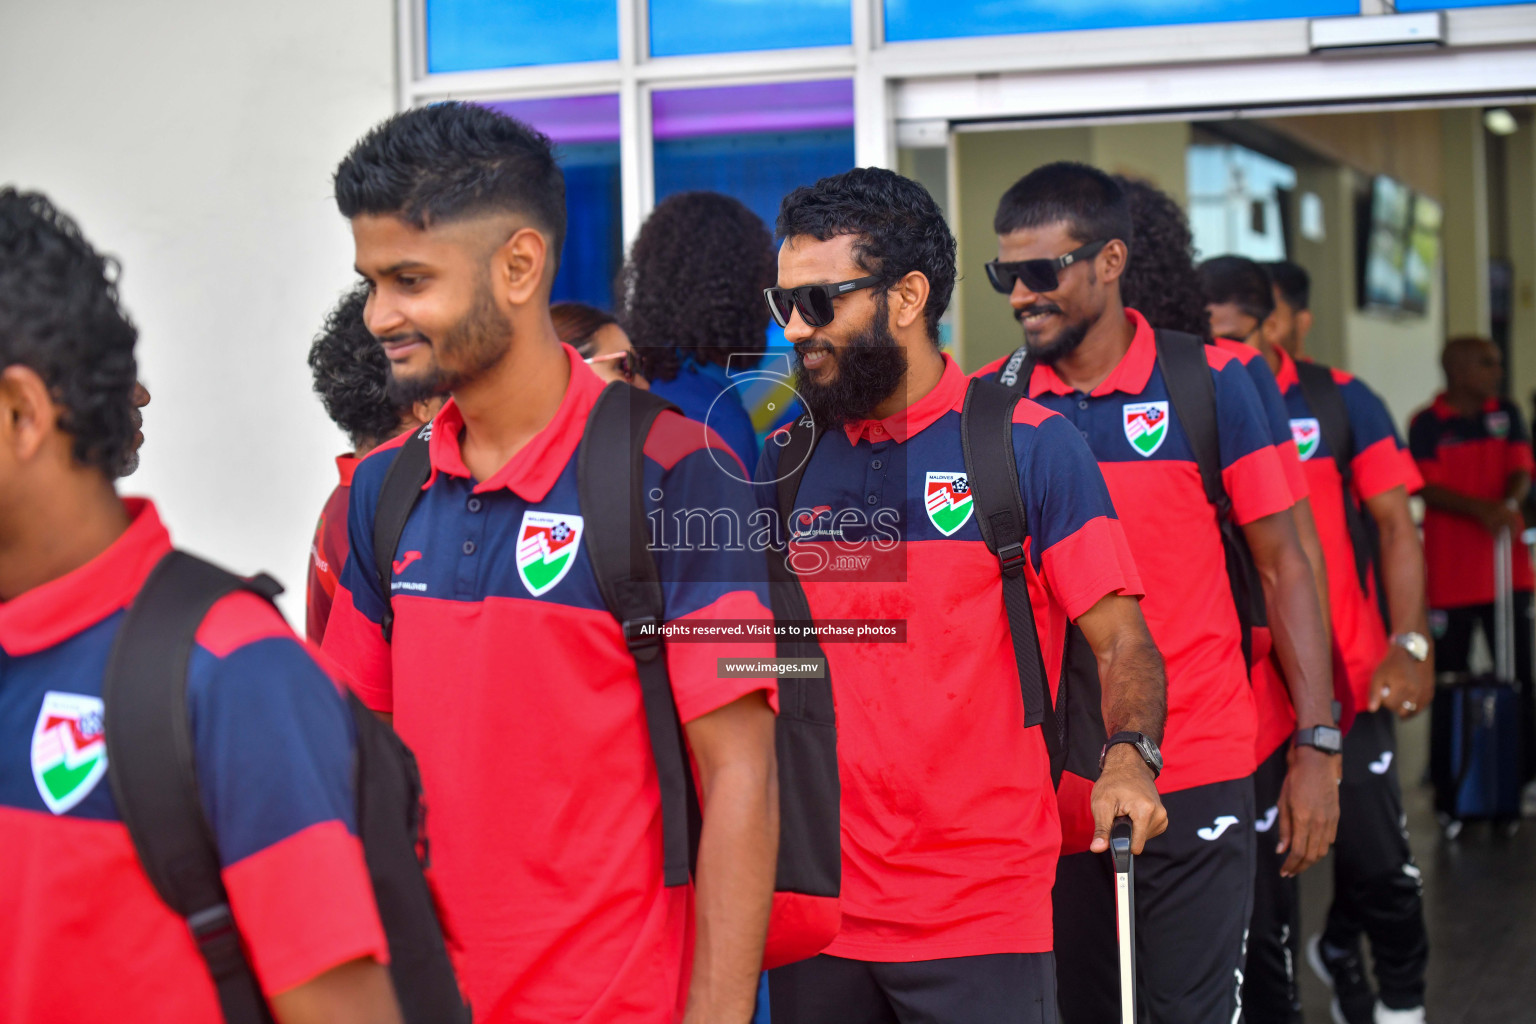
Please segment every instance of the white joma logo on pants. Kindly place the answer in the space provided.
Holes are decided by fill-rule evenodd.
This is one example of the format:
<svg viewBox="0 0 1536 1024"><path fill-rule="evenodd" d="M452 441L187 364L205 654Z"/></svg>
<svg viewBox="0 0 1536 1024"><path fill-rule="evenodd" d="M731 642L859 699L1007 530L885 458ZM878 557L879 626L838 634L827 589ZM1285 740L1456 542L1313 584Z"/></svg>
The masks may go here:
<svg viewBox="0 0 1536 1024"><path fill-rule="evenodd" d="M1202 840L1213 841L1217 839L1233 826L1239 824L1239 818L1229 815L1223 815L1216 818L1212 827L1204 827L1197 830L1197 834Z"/></svg>
<svg viewBox="0 0 1536 1024"><path fill-rule="evenodd" d="M1382 753L1379 759L1368 764L1368 767L1371 772L1378 775L1384 775L1389 769L1393 759L1393 751L1387 751Z"/></svg>

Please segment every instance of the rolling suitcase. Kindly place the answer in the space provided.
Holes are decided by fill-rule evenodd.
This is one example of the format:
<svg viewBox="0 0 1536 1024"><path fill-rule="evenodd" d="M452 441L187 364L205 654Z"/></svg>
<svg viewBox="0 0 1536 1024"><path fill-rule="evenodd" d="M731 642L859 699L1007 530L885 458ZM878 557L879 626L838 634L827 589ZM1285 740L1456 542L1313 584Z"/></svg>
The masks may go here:
<svg viewBox="0 0 1536 1024"><path fill-rule="evenodd" d="M1110 849L1114 865L1116 888L1116 900L1122 1024L1136 1024L1136 997L1134 883L1133 856L1131 852L1132 824L1130 817L1120 816L1113 823L1110 839Z"/></svg>
<svg viewBox="0 0 1536 1024"><path fill-rule="evenodd" d="M1515 619L1513 607L1510 534L1506 529L1495 544L1494 673L1490 676L1460 677L1437 689L1433 711L1434 774L1436 783L1436 807L1448 838L1455 838L1463 821L1480 819L1513 824L1520 818L1522 752L1519 722L1520 702L1513 661Z"/></svg>

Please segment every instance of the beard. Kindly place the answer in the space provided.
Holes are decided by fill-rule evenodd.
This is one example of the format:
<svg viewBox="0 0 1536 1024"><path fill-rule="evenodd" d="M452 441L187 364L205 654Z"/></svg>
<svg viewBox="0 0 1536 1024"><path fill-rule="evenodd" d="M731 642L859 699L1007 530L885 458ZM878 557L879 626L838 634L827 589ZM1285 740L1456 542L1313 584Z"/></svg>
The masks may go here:
<svg viewBox="0 0 1536 1024"><path fill-rule="evenodd" d="M828 351L835 370L825 384L813 379L802 366L797 370L795 386L820 430L831 430L851 421L868 418L873 410L893 394L904 378L908 365L905 351L890 332L887 322L886 303L882 294L868 326L841 347L833 347L824 342L797 342L794 349L801 356L817 351Z"/></svg>
<svg viewBox="0 0 1536 1024"><path fill-rule="evenodd" d="M1073 322L1065 325L1055 340L1042 344L1027 326L1023 327L1025 345L1032 359L1039 364L1051 366L1077 349L1085 340L1089 325L1085 322ZM1049 312L1063 315L1060 307L1050 303L1038 303L1028 312ZM1013 314L1022 325L1025 311L1019 310Z"/></svg>
<svg viewBox="0 0 1536 1024"><path fill-rule="evenodd" d="M431 360L425 371L416 376L401 378L392 372L388 386L389 399L400 408L407 408L417 402L448 394L473 381L500 363L511 349L512 324L497 306L487 277L481 277L470 309L459 321L445 332L440 343L432 341L419 332L409 335L393 335L379 340L392 342L413 339L425 341L430 345ZM439 359L439 353L452 357L459 365L452 369L444 367Z"/></svg>

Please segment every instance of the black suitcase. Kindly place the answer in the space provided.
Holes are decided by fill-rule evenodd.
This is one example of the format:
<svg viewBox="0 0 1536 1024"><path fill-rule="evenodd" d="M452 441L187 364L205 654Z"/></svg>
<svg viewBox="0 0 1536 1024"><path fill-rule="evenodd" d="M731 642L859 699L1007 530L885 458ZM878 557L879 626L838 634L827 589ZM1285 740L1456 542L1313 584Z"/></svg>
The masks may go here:
<svg viewBox="0 0 1536 1024"><path fill-rule="evenodd" d="M1445 680L1435 693L1432 727L1432 775L1435 783L1436 809L1447 838L1455 838L1466 820L1486 820L1514 824L1520 819L1522 756L1519 686L1513 670L1513 639L1516 626L1513 608L1510 534L1505 530L1495 545L1495 626L1492 644L1495 662L1493 674L1474 677L1462 675Z"/></svg>

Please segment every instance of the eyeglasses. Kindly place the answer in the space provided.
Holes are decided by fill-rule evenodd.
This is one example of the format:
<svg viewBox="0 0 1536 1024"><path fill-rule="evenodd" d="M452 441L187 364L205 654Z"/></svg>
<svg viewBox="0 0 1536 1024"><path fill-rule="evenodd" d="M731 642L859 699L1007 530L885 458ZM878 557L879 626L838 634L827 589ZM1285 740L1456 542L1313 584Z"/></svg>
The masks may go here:
<svg viewBox="0 0 1536 1024"><path fill-rule="evenodd" d="M834 317L833 298L876 285L882 279L878 276L867 276L862 278L831 284L807 285L789 289L771 287L764 289L764 295L774 320L782 328L787 328L794 311L798 310L806 325L814 328L827 326Z"/></svg>
<svg viewBox="0 0 1536 1024"><path fill-rule="evenodd" d="M627 351L619 351L584 359L585 363L590 366L602 363L612 363L614 371L627 383L632 383L636 374L636 358L633 352Z"/></svg>
<svg viewBox="0 0 1536 1024"><path fill-rule="evenodd" d="M1045 258L1007 262L996 260L986 263L986 270L989 281L997 292L1006 295L1011 294L1017 281L1022 280L1028 290L1038 294L1054 292L1060 287L1059 272L1076 262L1093 258L1107 243L1107 239L1088 243L1056 259Z"/></svg>

